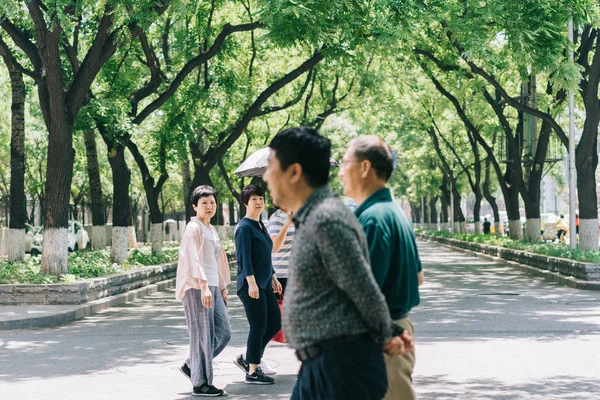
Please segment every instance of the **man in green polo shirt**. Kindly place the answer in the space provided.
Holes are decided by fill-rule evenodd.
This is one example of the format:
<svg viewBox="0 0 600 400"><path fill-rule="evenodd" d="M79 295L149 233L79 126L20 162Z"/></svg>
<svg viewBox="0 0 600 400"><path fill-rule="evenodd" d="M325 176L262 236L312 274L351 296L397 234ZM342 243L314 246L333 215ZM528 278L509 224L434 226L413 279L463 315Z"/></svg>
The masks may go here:
<svg viewBox="0 0 600 400"><path fill-rule="evenodd" d="M394 201L387 182L393 170L393 157L389 146L378 136L361 136L351 141L348 145L340 166L339 174L344 186L344 194L354 200L358 206L355 213L365 232L369 249L372 272L385 297L392 317L410 336L414 338L414 328L408 316L410 309L419 304L419 292L418 287L423 281L424 277L411 224L403 212ZM385 356L388 379L388 391L384 399L417 399L412 386L412 374L415 362L414 350L405 355L391 357Z"/></svg>

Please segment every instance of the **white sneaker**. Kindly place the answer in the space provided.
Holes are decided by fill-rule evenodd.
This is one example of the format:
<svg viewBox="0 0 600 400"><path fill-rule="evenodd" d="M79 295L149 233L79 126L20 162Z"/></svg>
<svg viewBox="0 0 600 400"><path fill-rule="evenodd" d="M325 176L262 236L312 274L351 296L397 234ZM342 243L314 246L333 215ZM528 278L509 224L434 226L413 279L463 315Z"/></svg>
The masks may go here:
<svg viewBox="0 0 600 400"><path fill-rule="evenodd" d="M267 361L262 361L260 365L261 368L263 372L267 375L275 375L277 374L277 370L274 369L269 366L266 362Z"/></svg>

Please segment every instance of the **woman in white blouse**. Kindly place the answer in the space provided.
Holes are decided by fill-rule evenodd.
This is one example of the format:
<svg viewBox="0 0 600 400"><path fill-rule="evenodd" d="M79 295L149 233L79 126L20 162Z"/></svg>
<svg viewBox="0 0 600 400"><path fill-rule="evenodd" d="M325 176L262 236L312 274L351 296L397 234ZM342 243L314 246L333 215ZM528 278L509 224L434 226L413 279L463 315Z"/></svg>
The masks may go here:
<svg viewBox="0 0 600 400"><path fill-rule="evenodd" d="M216 230L210 223L210 219L215 215L217 209L216 192L211 186L198 186L191 194L192 205L196 214L186 227L179 253L176 283L176 298L183 302L190 341L189 357L180 368L181 372L190 379L193 385L193 395L206 396L223 396L224 391L213 386L213 360L227 345L231 337L231 329L227 309L227 286L230 282L229 264Z"/></svg>

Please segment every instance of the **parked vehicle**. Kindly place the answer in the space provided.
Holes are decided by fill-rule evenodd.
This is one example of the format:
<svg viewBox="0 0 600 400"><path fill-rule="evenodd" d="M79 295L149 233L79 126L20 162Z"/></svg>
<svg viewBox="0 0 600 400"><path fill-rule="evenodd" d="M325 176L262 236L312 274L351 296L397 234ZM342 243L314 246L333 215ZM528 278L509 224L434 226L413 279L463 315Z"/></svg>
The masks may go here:
<svg viewBox="0 0 600 400"><path fill-rule="evenodd" d="M90 244L89 235L80 222L71 220L68 226L68 252L76 251L88 248ZM42 253L42 243L44 230L42 226L35 234L33 238L30 251L32 255L37 255Z"/></svg>
<svg viewBox="0 0 600 400"><path fill-rule="evenodd" d="M559 217L552 213L541 213L540 216L540 223L542 234L542 240L552 240L556 239L557 235L557 224Z"/></svg>
<svg viewBox="0 0 600 400"><path fill-rule="evenodd" d="M37 232L39 231L40 227L35 227L27 223L25 223L25 252L27 253L31 252L33 239Z"/></svg>

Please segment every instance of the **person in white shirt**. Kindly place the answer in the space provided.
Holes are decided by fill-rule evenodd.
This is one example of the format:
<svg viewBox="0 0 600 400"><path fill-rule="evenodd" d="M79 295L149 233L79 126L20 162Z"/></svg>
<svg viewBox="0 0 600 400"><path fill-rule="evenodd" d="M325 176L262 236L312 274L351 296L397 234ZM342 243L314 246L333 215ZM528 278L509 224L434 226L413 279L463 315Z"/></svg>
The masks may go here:
<svg viewBox="0 0 600 400"><path fill-rule="evenodd" d="M183 302L190 342L189 356L179 370L194 384L192 394L196 396L222 396L224 391L213 386L213 360L229 343L231 336L231 329L227 309L227 286L230 282L229 264L216 230L210 223L210 219L215 215L217 207L215 191L211 186L199 186L192 191L192 204L196 214L186 226L179 253L176 283L176 298Z"/></svg>

